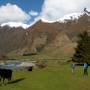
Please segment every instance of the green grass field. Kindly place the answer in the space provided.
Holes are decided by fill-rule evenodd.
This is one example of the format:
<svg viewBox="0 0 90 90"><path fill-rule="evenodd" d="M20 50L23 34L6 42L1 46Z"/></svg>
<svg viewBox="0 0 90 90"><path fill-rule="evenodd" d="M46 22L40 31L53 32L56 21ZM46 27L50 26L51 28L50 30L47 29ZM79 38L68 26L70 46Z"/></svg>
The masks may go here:
<svg viewBox="0 0 90 90"><path fill-rule="evenodd" d="M14 71L13 74L12 81L11 81L12 83L6 85L2 85L0 86L0 90L90 90L90 68L89 71L89 75L87 76L83 76L82 73L82 67L77 67L76 70L75 74L73 74L71 73L71 69L69 64L60 65L62 64L58 65L48 66L47 68L41 69L37 69L37 68L35 69L31 72L25 71L27 70L18 71Z"/></svg>

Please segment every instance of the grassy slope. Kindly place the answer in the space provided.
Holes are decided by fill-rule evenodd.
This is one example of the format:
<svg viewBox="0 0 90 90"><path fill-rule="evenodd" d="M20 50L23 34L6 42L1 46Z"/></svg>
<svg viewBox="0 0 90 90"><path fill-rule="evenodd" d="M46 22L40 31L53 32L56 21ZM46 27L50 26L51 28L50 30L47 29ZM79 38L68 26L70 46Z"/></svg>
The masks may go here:
<svg viewBox="0 0 90 90"><path fill-rule="evenodd" d="M9 84L4 86L5 85L1 86L0 85L0 90L90 90L90 85L89 87L90 81L90 75L87 77L83 77L82 74L82 68L80 67L78 67L76 72L75 75L72 74L70 69L70 65L60 65L56 66L51 66L45 69L39 70L40 69L36 69L32 72L24 71L17 71L16 73L16 70L13 74L13 76L12 81L20 78L26 78L24 79L23 80L16 83ZM90 69L89 72L90 74Z"/></svg>
<svg viewBox="0 0 90 90"><path fill-rule="evenodd" d="M66 62L69 60L71 60L72 55L68 55L58 54L53 54L49 52L50 53L45 53L45 52L40 54L28 56L21 56L17 54L13 53L15 54L11 53L13 54L8 54L9 59L13 60L11 59L22 60L30 60L41 61L45 61L43 60L48 61L53 61Z"/></svg>
<svg viewBox="0 0 90 90"><path fill-rule="evenodd" d="M67 61L68 59L69 61L72 56L73 52L72 47L70 51L70 48L69 50L65 49L65 51L60 48L55 48L51 49L53 48L49 48L46 50L42 50L42 51L37 53L37 55L32 55L24 56L17 54L14 52L10 52L7 56L11 59L22 59L20 60L25 59L27 59L32 60L32 59L36 60L41 59L58 59L62 60L63 59ZM69 52L68 53L68 51L69 51Z"/></svg>

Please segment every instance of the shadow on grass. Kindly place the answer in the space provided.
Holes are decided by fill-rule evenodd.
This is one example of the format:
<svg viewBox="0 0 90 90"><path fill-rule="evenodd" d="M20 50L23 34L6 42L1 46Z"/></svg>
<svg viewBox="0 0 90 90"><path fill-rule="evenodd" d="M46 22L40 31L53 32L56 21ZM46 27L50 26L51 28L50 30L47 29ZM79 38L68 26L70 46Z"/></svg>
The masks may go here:
<svg viewBox="0 0 90 90"><path fill-rule="evenodd" d="M8 84L12 84L17 83L24 80L26 78L21 78L17 79L8 83Z"/></svg>

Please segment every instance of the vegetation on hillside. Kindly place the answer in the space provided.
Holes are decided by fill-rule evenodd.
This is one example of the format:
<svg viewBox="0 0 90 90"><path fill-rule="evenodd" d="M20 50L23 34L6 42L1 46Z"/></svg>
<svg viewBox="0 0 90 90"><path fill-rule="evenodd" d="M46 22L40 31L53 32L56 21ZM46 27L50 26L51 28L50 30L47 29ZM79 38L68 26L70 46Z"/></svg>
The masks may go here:
<svg viewBox="0 0 90 90"><path fill-rule="evenodd" d="M79 39L77 43L78 43L77 48L74 50L76 50L74 55L72 59L74 61L81 63L86 62L90 63L90 36L89 35L86 31L84 32L83 33L79 35Z"/></svg>

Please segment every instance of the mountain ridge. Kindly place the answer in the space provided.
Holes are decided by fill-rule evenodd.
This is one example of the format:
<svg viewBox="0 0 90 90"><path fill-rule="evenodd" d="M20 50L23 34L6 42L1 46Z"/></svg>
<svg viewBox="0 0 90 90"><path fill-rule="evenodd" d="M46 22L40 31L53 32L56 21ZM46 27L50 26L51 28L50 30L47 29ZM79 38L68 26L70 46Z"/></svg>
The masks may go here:
<svg viewBox="0 0 90 90"><path fill-rule="evenodd" d="M0 48L0 52L3 52L8 53L14 51L19 52L16 54L23 55L34 55L42 53L46 54L44 55L48 54L48 56L52 56L52 57L56 56L59 57L59 54L68 55L72 55L74 53L74 49L76 46L77 45L76 42L78 39L78 35L84 31L90 30L90 16L86 15L88 14L83 14L77 19L71 20L71 19L66 22L60 22L48 23L44 22L41 20L37 21L34 25L31 26L26 29L21 28L23 27L16 28L12 27L14 28L7 27L9 26L0 27L0 43L1 41ZM3 37L3 41L2 39Z"/></svg>
<svg viewBox="0 0 90 90"><path fill-rule="evenodd" d="M64 21L69 20L74 19L72 20L77 19L80 17L80 16L84 14L85 13L78 12L77 13L73 13L67 14L57 20L53 21L50 21L43 18L38 19L36 23L40 20L45 23L49 23L62 22L66 22ZM5 22L7 23L2 23L0 26L3 27L4 26L8 26L12 28L15 27L15 28L20 27L24 28L25 29L26 29L32 26L33 25L35 24L27 24L20 22Z"/></svg>

